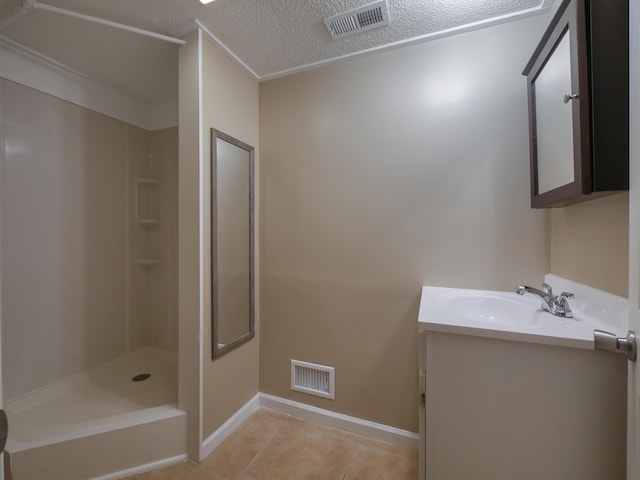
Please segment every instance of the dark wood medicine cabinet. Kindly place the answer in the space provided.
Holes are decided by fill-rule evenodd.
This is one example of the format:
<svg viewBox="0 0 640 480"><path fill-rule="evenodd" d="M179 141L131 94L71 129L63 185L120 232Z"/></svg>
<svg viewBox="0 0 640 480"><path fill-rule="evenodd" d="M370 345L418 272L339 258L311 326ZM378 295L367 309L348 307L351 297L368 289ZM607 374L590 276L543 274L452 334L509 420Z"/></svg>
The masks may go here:
<svg viewBox="0 0 640 480"><path fill-rule="evenodd" d="M532 208L560 207L628 189L628 141L629 137L628 116L628 0L564 0L522 73L527 79L529 104L531 203Z"/></svg>

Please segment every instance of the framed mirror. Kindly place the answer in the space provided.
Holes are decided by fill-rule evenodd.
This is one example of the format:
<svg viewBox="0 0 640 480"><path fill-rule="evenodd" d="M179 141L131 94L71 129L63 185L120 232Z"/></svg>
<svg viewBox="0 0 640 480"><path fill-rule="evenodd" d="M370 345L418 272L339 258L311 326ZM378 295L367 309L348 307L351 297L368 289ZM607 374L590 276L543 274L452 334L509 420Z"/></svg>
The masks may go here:
<svg viewBox="0 0 640 480"><path fill-rule="evenodd" d="M254 337L254 152L254 148L230 136L212 128L211 133L211 254L212 320L212 357L216 358L226 353Z"/></svg>

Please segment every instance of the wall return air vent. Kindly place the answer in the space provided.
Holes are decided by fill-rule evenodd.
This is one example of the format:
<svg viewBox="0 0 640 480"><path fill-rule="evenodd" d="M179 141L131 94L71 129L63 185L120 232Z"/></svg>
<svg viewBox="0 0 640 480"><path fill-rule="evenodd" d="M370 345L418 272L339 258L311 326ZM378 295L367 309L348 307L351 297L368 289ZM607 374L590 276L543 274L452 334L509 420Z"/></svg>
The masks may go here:
<svg viewBox="0 0 640 480"><path fill-rule="evenodd" d="M334 374L334 369L335 368L291 359L291 389L305 393L331 399L335 399Z"/></svg>
<svg viewBox="0 0 640 480"><path fill-rule="evenodd" d="M325 24L333 39L337 39L345 37L369 30L384 26L389 24L387 0L383 0L324 19Z"/></svg>

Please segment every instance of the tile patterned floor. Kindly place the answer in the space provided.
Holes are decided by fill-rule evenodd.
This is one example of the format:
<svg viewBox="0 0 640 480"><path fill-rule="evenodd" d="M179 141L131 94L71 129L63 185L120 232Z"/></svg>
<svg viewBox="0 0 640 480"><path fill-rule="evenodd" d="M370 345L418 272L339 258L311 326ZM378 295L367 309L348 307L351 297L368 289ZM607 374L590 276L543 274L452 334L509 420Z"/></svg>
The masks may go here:
<svg viewBox="0 0 640 480"><path fill-rule="evenodd" d="M188 461L155 471L129 477L126 480L346 480L417 480L418 461L417 452L377 441L261 408L245 422L232 434L200 465Z"/></svg>

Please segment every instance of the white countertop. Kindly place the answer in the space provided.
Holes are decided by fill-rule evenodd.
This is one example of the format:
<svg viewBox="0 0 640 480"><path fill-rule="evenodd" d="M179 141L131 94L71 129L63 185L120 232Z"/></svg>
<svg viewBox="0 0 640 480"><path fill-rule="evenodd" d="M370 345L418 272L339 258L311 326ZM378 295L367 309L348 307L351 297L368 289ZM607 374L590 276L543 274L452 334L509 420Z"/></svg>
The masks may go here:
<svg viewBox="0 0 640 480"><path fill-rule="evenodd" d="M569 300L574 318L561 318L542 310L540 300L531 294L517 295L515 291L507 292L463 289L423 286L418 319L419 330L450 333L577 348L593 349L593 329L599 329L611 332L625 337L627 332L628 299L553 275L547 274L544 281L552 286L555 294L566 291L574 293L576 297Z"/></svg>

